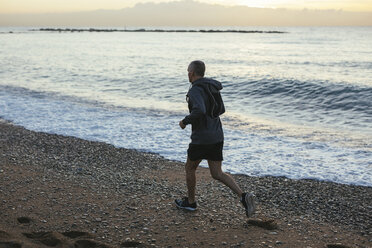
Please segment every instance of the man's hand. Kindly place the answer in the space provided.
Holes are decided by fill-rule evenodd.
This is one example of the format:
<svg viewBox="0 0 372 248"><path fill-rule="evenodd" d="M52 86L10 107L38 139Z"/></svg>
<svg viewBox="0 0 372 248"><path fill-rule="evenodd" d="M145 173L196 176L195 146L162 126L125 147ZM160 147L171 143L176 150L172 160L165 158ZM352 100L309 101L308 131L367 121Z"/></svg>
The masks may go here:
<svg viewBox="0 0 372 248"><path fill-rule="evenodd" d="M179 126L183 129L185 129L186 125L182 122L182 119L179 123Z"/></svg>

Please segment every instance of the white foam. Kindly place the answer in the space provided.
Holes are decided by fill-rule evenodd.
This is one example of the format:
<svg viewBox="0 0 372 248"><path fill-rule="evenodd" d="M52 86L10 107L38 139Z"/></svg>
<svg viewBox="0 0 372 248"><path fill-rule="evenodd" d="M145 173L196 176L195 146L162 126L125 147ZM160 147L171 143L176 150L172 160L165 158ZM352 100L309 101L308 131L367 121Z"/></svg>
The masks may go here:
<svg viewBox="0 0 372 248"><path fill-rule="evenodd" d="M40 98L24 95L0 94L1 117L32 130L78 137L84 139L107 142L118 147L130 148L157 153L169 159L182 161L186 160L186 151L189 140L190 129L182 130L178 127L178 121L184 116L178 115L169 116L160 112L155 115L149 113L133 111L126 109L107 108L103 107L47 98ZM372 153L351 148L335 146L320 142L306 142L286 136L266 135L262 133L250 133L225 127L225 138L224 167L228 172L258 176L272 175L300 179L308 178L350 184L372 186L372 170L371 165Z"/></svg>

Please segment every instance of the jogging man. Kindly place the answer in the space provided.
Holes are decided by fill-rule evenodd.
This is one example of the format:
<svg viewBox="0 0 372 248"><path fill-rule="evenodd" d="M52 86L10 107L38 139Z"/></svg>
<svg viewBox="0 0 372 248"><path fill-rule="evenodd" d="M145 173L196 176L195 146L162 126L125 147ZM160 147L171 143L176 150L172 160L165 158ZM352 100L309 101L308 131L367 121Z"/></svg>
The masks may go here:
<svg viewBox="0 0 372 248"><path fill-rule="evenodd" d="M198 166L203 159L207 160L211 175L214 179L218 180L227 186L240 197L241 202L245 208L247 217L251 217L256 209L253 194L243 192L231 176L223 172L221 168L223 158L222 154L224 138L221 121L219 116L225 112L224 104L220 94L222 87L221 83L215 80L204 77L205 71L205 63L197 60L190 63L188 67L188 74L189 82L192 84L187 94L186 98L190 114L178 123L183 130L188 124L192 125L191 143L189 144L187 161L185 165L186 177L188 196L181 200L177 199L175 202L178 208L195 211L197 207L195 198L196 178L196 170Z"/></svg>

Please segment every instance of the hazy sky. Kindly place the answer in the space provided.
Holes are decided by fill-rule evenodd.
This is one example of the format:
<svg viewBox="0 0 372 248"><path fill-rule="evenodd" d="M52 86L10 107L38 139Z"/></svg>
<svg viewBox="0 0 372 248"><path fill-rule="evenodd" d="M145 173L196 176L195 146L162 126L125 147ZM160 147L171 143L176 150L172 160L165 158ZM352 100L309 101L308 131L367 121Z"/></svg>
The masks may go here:
<svg viewBox="0 0 372 248"><path fill-rule="evenodd" d="M0 13L41 13L86 11L100 9L119 9L131 7L138 3L155 2L169 2L169 0L0 0ZM372 0L199 0L199 2L211 3L227 5L243 5L253 7L278 8L301 9L307 8L310 9L332 9L348 11L372 11Z"/></svg>

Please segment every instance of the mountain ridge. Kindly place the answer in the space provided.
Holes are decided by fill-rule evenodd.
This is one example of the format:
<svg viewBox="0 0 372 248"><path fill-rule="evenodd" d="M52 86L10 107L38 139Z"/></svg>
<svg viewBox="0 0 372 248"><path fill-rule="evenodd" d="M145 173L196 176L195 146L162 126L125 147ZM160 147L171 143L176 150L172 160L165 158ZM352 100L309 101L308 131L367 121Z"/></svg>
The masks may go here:
<svg viewBox="0 0 372 248"><path fill-rule="evenodd" d="M313 10L305 9L301 10L279 9L259 8L243 6L227 6L215 4L210 4L189 0L178 1L155 3L151 2L145 3L139 3L132 7L125 8L118 10L112 10L100 9L91 11L58 13L24 14L0 14L0 26L132 26L136 27L141 26L372 26L372 12L350 12L339 10Z"/></svg>

